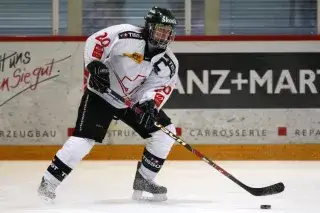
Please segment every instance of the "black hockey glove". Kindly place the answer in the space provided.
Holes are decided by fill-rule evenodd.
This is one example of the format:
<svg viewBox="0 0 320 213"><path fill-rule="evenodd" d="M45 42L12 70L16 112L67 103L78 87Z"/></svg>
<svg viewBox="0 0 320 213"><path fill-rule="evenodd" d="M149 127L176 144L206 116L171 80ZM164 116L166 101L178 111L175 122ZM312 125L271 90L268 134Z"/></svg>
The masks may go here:
<svg viewBox="0 0 320 213"><path fill-rule="evenodd" d="M155 104L153 100L148 100L150 101L146 101L141 104L137 103L136 106L142 110L144 112L140 114L137 114L137 119L138 123L142 125L148 130L154 127L154 123L158 114L158 112L156 108L155 109Z"/></svg>
<svg viewBox="0 0 320 213"><path fill-rule="evenodd" d="M89 72L91 75L89 83L89 86L102 93L104 93L106 88L109 88L110 86L109 69L106 65L99 61L91 61L87 66L87 68Z"/></svg>

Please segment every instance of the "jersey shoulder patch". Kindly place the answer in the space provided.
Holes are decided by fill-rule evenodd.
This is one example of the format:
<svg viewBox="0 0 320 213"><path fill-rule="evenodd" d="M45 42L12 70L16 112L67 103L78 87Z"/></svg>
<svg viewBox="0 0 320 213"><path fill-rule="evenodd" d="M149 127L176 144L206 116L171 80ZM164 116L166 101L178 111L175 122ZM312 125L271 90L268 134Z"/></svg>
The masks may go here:
<svg viewBox="0 0 320 213"><path fill-rule="evenodd" d="M143 34L138 32L132 31L126 31L122 32L118 34L120 40L121 39L135 39L142 40L144 39L142 35Z"/></svg>

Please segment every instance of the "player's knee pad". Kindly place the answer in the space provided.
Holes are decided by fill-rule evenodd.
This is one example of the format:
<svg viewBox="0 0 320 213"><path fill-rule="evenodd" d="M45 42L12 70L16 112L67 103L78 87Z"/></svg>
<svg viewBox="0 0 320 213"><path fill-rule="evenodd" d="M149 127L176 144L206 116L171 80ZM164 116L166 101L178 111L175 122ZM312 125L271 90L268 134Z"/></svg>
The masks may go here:
<svg viewBox="0 0 320 213"><path fill-rule="evenodd" d="M151 134L152 136L150 140L147 142L146 147L151 153L160 158L166 159L175 141L175 140L170 137L161 130L159 130ZM174 124L169 124L166 128L173 133L176 134L176 130Z"/></svg>
<svg viewBox="0 0 320 213"><path fill-rule="evenodd" d="M93 147L95 143L95 140L71 136L65 143L61 149L57 152L56 156L64 163L71 168L72 168L79 162L90 152Z"/></svg>

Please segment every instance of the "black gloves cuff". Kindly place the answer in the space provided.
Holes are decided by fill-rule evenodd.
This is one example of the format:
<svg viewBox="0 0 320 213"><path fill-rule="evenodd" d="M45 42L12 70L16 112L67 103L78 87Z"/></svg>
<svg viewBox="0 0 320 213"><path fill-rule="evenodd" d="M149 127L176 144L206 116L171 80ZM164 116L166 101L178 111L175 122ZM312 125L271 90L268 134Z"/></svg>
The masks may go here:
<svg viewBox="0 0 320 213"><path fill-rule="evenodd" d="M109 72L109 70L107 66L101 62L99 61L93 60L95 61L91 61L87 66L87 68L90 74L93 75L105 74Z"/></svg>

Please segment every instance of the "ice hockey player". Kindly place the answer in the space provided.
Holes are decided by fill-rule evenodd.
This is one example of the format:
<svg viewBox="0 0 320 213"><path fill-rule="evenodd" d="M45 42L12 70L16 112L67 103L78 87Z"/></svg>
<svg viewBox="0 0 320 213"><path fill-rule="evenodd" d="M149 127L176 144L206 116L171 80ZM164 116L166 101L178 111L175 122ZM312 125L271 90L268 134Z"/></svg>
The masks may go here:
<svg viewBox="0 0 320 213"><path fill-rule="evenodd" d="M148 138L141 159L138 163L137 169L133 183L133 193L132 198L136 200L145 199L143 192L147 192L152 194L151 200L162 201L167 199L167 188L159 185L154 182L155 177L162 167L173 144L174 140L153 125L156 120L175 134L175 127L165 112L161 109L170 96L174 88L178 73L178 62L172 51L168 46L174 39L177 22L171 11L164 8L154 7L146 14L144 27L139 27L128 24L122 24L108 27L97 32L90 36L85 43L84 56L85 65L90 74L87 87L82 97L73 134L56 154L43 176L38 191L39 196L51 201L56 197L55 190L77 165L90 151L95 143L101 143L104 139L110 123L114 119L119 119L131 127L144 139ZM113 99L103 91L109 87L124 97L129 98L145 112L142 114L137 114L126 106Z"/></svg>

